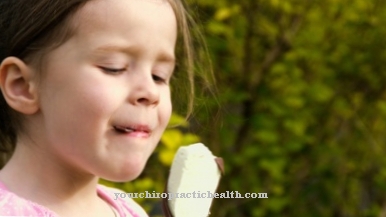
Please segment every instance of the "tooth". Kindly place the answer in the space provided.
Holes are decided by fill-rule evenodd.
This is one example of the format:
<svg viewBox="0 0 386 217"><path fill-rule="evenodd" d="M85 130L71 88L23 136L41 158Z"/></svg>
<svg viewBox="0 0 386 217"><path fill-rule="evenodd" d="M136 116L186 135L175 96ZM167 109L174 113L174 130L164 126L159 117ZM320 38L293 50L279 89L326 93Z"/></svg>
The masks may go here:
<svg viewBox="0 0 386 217"><path fill-rule="evenodd" d="M134 130L129 128L125 128L124 131L127 132L133 132Z"/></svg>
<svg viewBox="0 0 386 217"><path fill-rule="evenodd" d="M116 126L114 128L119 131L126 132L133 132L134 130L130 128L126 127Z"/></svg>
<svg viewBox="0 0 386 217"><path fill-rule="evenodd" d="M176 193L190 193L194 192L206 193L210 192L213 194L215 193L223 170L222 160L213 155L209 149L201 143L197 143L189 146L179 148L172 164L167 185L167 192L175 194ZM213 198L198 198L196 194L196 198L174 198L166 202L165 206L170 209L173 217L208 217L210 208Z"/></svg>

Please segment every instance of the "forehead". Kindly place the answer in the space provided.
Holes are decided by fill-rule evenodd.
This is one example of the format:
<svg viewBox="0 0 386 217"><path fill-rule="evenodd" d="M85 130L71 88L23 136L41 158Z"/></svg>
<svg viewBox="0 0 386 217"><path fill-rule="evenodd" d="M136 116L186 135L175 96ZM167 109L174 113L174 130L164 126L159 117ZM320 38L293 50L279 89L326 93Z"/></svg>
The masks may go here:
<svg viewBox="0 0 386 217"><path fill-rule="evenodd" d="M88 27L99 24L103 25L108 23L112 21L117 21L119 18L121 22L115 24L120 25L125 24L124 21L136 20L145 22L149 20L146 17L150 19L156 17L161 16L170 21L175 22L175 17L174 12L168 0L94 0L88 2L84 7L80 9L75 17L75 23L78 25L84 25L81 27ZM139 25L142 23L136 23ZM139 16L141 18L138 20Z"/></svg>
<svg viewBox="0 0 386 217"><path fill-rule="evenodd" d="M174 56L174 49L177 37L177 22L173 9L167 0L95 0L89 2L75 14L72 20L75 28L74 38L83 46L87 46L91 49L97 49L98 46L118 46L144 49L148 50L155 49L154 52L158 52L156 49L169 56Z"/></svg>

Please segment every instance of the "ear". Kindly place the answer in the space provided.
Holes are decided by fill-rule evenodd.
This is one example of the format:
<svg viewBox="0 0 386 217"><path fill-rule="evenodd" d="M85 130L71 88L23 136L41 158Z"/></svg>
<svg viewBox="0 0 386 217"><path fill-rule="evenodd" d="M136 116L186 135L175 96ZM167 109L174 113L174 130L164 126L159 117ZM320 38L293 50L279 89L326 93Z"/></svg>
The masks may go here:
<svg viewBox="0 0 386 217"><path fill-rule="evenodd" d="M23 114L33 114L37 112L39 108L38 103L36 86L36 82L33 78L33 71L31 67L27 65L21 60L15 57L8 57L4 59L0 66L0 87L3 95L6 101L10 107L19 112Z"/></svg>

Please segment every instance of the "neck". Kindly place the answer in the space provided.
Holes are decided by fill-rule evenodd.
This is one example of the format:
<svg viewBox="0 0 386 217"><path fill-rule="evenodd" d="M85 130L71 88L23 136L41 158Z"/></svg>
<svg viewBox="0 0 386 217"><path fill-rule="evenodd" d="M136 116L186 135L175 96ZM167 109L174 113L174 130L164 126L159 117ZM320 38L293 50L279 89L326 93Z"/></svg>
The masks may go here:
<svg viewBox="0 0 386 217"><path fill-rule="evenodd" d="M45 206L59 214L71 210L77 210L86 209L90 210L90 207L100 205L101 201L97 195L97 191L98 177L80 170L69 165L57 157L53 157L45 153L44 149L40 149L37 144L22 138L17 145L14 153L10 160L0 172L0 179L8 189L21 197Z"/></svg>

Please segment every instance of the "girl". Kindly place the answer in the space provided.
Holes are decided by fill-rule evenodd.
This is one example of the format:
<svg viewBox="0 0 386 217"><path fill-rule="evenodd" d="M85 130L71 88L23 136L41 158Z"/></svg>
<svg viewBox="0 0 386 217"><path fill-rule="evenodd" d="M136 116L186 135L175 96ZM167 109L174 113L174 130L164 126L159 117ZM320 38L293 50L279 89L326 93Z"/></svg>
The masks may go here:
<svg viewBox="0 0 386 217"><path fill-rule="evenodd" d="M190 40L184 8L179 0L3 0L0 4L0 52L0 85L2 94L0 100L0 141L3 151L13 151L12 156L0 173L0 215L47 216L148 216L133 200L113 199L117 190L98 185L99 178L122 182L135 179L142 171L168 123L171 113L170 83L176 61L175 47L182 48L186 56L187 78L192 81ZM176 85L172 91L182 92L177 88L185 87ZM188 95L192 95L193 88L189 88Z"/></svg>

